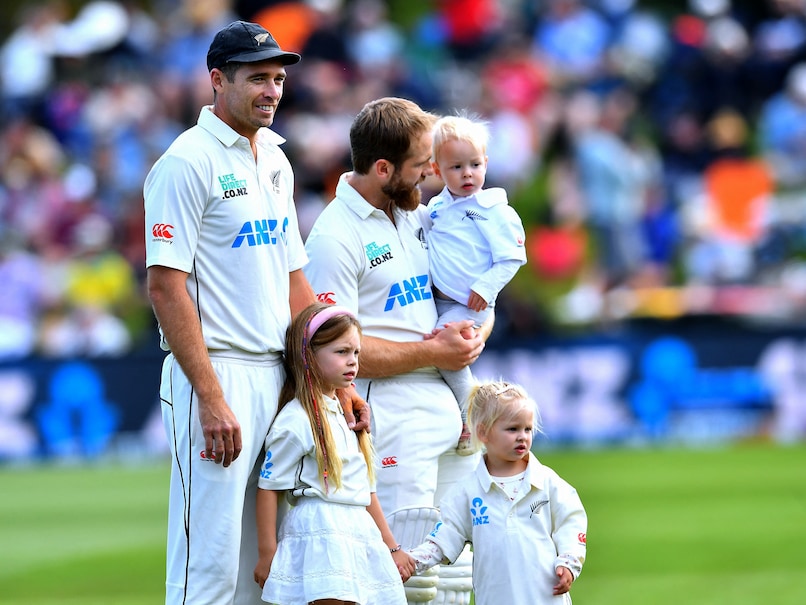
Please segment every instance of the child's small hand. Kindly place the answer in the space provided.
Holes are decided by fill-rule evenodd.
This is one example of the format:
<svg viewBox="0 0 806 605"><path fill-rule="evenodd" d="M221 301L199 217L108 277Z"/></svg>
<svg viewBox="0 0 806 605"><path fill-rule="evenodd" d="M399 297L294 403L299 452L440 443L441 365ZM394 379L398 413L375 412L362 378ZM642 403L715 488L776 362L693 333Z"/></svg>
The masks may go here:
<svg viewBox="0 0 806 605"><path fill-rule="evenodd" d="M477 312L482 311L486 309L488 305L486 300L477 293L471 290L471 292L467 303L467 307L472 310Z"/></svg>
<svg viewBox="0 0 806 605"><path fill-rule="evenodd" d="M471 442L471 434L469 428L466 423L463 422L462 427L462 431L456 449L457 454L464 456L473 454L476 451Z"/></svg>
<svg viewBox="0 0 806 605"><path fill-rule="evenodd" d="M558 566L556 569L556 574L559 580L553 587L553 595L560 595L568 592L574 579L572 572L567 568L563 566Z"/></svg>
<svg viewBox="0 0 806 605"><path fill-rule="evenodd" d="M415 561L409 553L401 549L391 554L404 583L415 573Z"/></svg>
<svg viewBox="0 0 806 605"><path fill-rule="evenodd" d="M255 581L262 589L267 579L271 568L271 567L274 556L276 552L276 546L264 554L259 554L258 561L254 570L253 576Z"/></svg>
<svg viewBox="0 0 806 605"><path fill-rule="evenodd" d="M253 576L256 583L258 583L262 589L269 574L271 563L265 559L259 559L257 564L254 570L254 574Z"/></svg>

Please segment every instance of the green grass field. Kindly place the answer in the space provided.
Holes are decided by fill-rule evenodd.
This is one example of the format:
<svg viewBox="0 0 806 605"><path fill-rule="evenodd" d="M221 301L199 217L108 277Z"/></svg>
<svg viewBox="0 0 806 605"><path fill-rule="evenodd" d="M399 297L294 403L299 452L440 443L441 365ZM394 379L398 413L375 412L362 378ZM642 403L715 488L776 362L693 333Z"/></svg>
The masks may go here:
<svg viewBox="0 0 806 605"><path fill-rule="evenodd" d="M572 593L576 605L803 605L806 595L806 444L784 448L767 444L746 444L703 450L611 450L538 452L540 458L577 487L589 513L588 562ZM163 601L164 536L166 523L167 467L147 466L57 466L0 469L0 551L5 555L0 570L0 603L7 605L153 605Z"/></svg>

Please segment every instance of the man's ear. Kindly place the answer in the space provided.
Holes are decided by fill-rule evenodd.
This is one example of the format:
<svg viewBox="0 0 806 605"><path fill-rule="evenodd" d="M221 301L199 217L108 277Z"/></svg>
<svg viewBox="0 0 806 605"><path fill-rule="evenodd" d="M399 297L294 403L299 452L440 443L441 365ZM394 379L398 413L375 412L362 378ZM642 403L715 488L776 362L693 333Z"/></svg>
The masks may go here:
<svg viewBox="0 0 806 605"><path fill-rule="evenodd" d="M217 68L213 68L210 73L210 78L213 89L217 91L221 89L222 85L222 82L226 77L222 71Z"/></svg>
<svg viewBox="0 0 806 605"><path fill-rule="evenodd" d="M374 169L376 174L380 179L387 180L391 179L394 173L394 167L392 163L387 160L383 159L378 159L374 164Z"/></svg>

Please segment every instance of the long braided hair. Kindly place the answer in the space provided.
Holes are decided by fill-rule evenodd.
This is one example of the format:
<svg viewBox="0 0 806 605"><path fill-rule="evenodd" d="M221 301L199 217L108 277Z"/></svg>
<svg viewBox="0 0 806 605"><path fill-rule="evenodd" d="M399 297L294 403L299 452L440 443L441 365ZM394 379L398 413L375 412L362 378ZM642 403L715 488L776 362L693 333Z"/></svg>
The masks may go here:
<svg viewBox="0 0 806 605"><path fill-rule="evenodd" d="M349 310L320 303L314 303L303 310L293 320L287 332L284 360L286 372L286 379L280 394L279 409L296 397L308 416L314 437L317 464L325 493L332 484L336 490L341 487L342 461L338 453L328 420L322 405L325 384L315 354L318 349L340 337L351 328L356 328L361 336L361 326L357 319ZM369 480L375 482L374 451L370 435L362 430L357 436L360 448L367 464Z"/></svg>

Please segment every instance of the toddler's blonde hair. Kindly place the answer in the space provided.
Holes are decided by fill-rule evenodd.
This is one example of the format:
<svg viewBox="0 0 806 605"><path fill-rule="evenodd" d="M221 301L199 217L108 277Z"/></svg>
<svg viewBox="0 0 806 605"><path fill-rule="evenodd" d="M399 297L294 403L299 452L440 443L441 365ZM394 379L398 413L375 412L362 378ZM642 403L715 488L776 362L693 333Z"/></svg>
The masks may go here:
<svg viewBox="0 0 806 605"><path fill-rule="evenodd" d="M438 161L439 151L447 141L462 141L470 144L484 155L486 152L490 136L487 123L474 118L467 114L458 114L439 118L434 125L433 131L432 154L434 161Z"/></svg>
<svg viewBox="0 0 806 605"><path fill-rule="evenodd" d="M479 436L481 431L488 432L498 419L508 419L525 410L533 414L533 432L538 433L542 432L541 421L537 405L522 386L500 380L482 383L474 385L471 391L468 410L468 423L472 436L473 444L479 448L482 444Z"/></svg>

